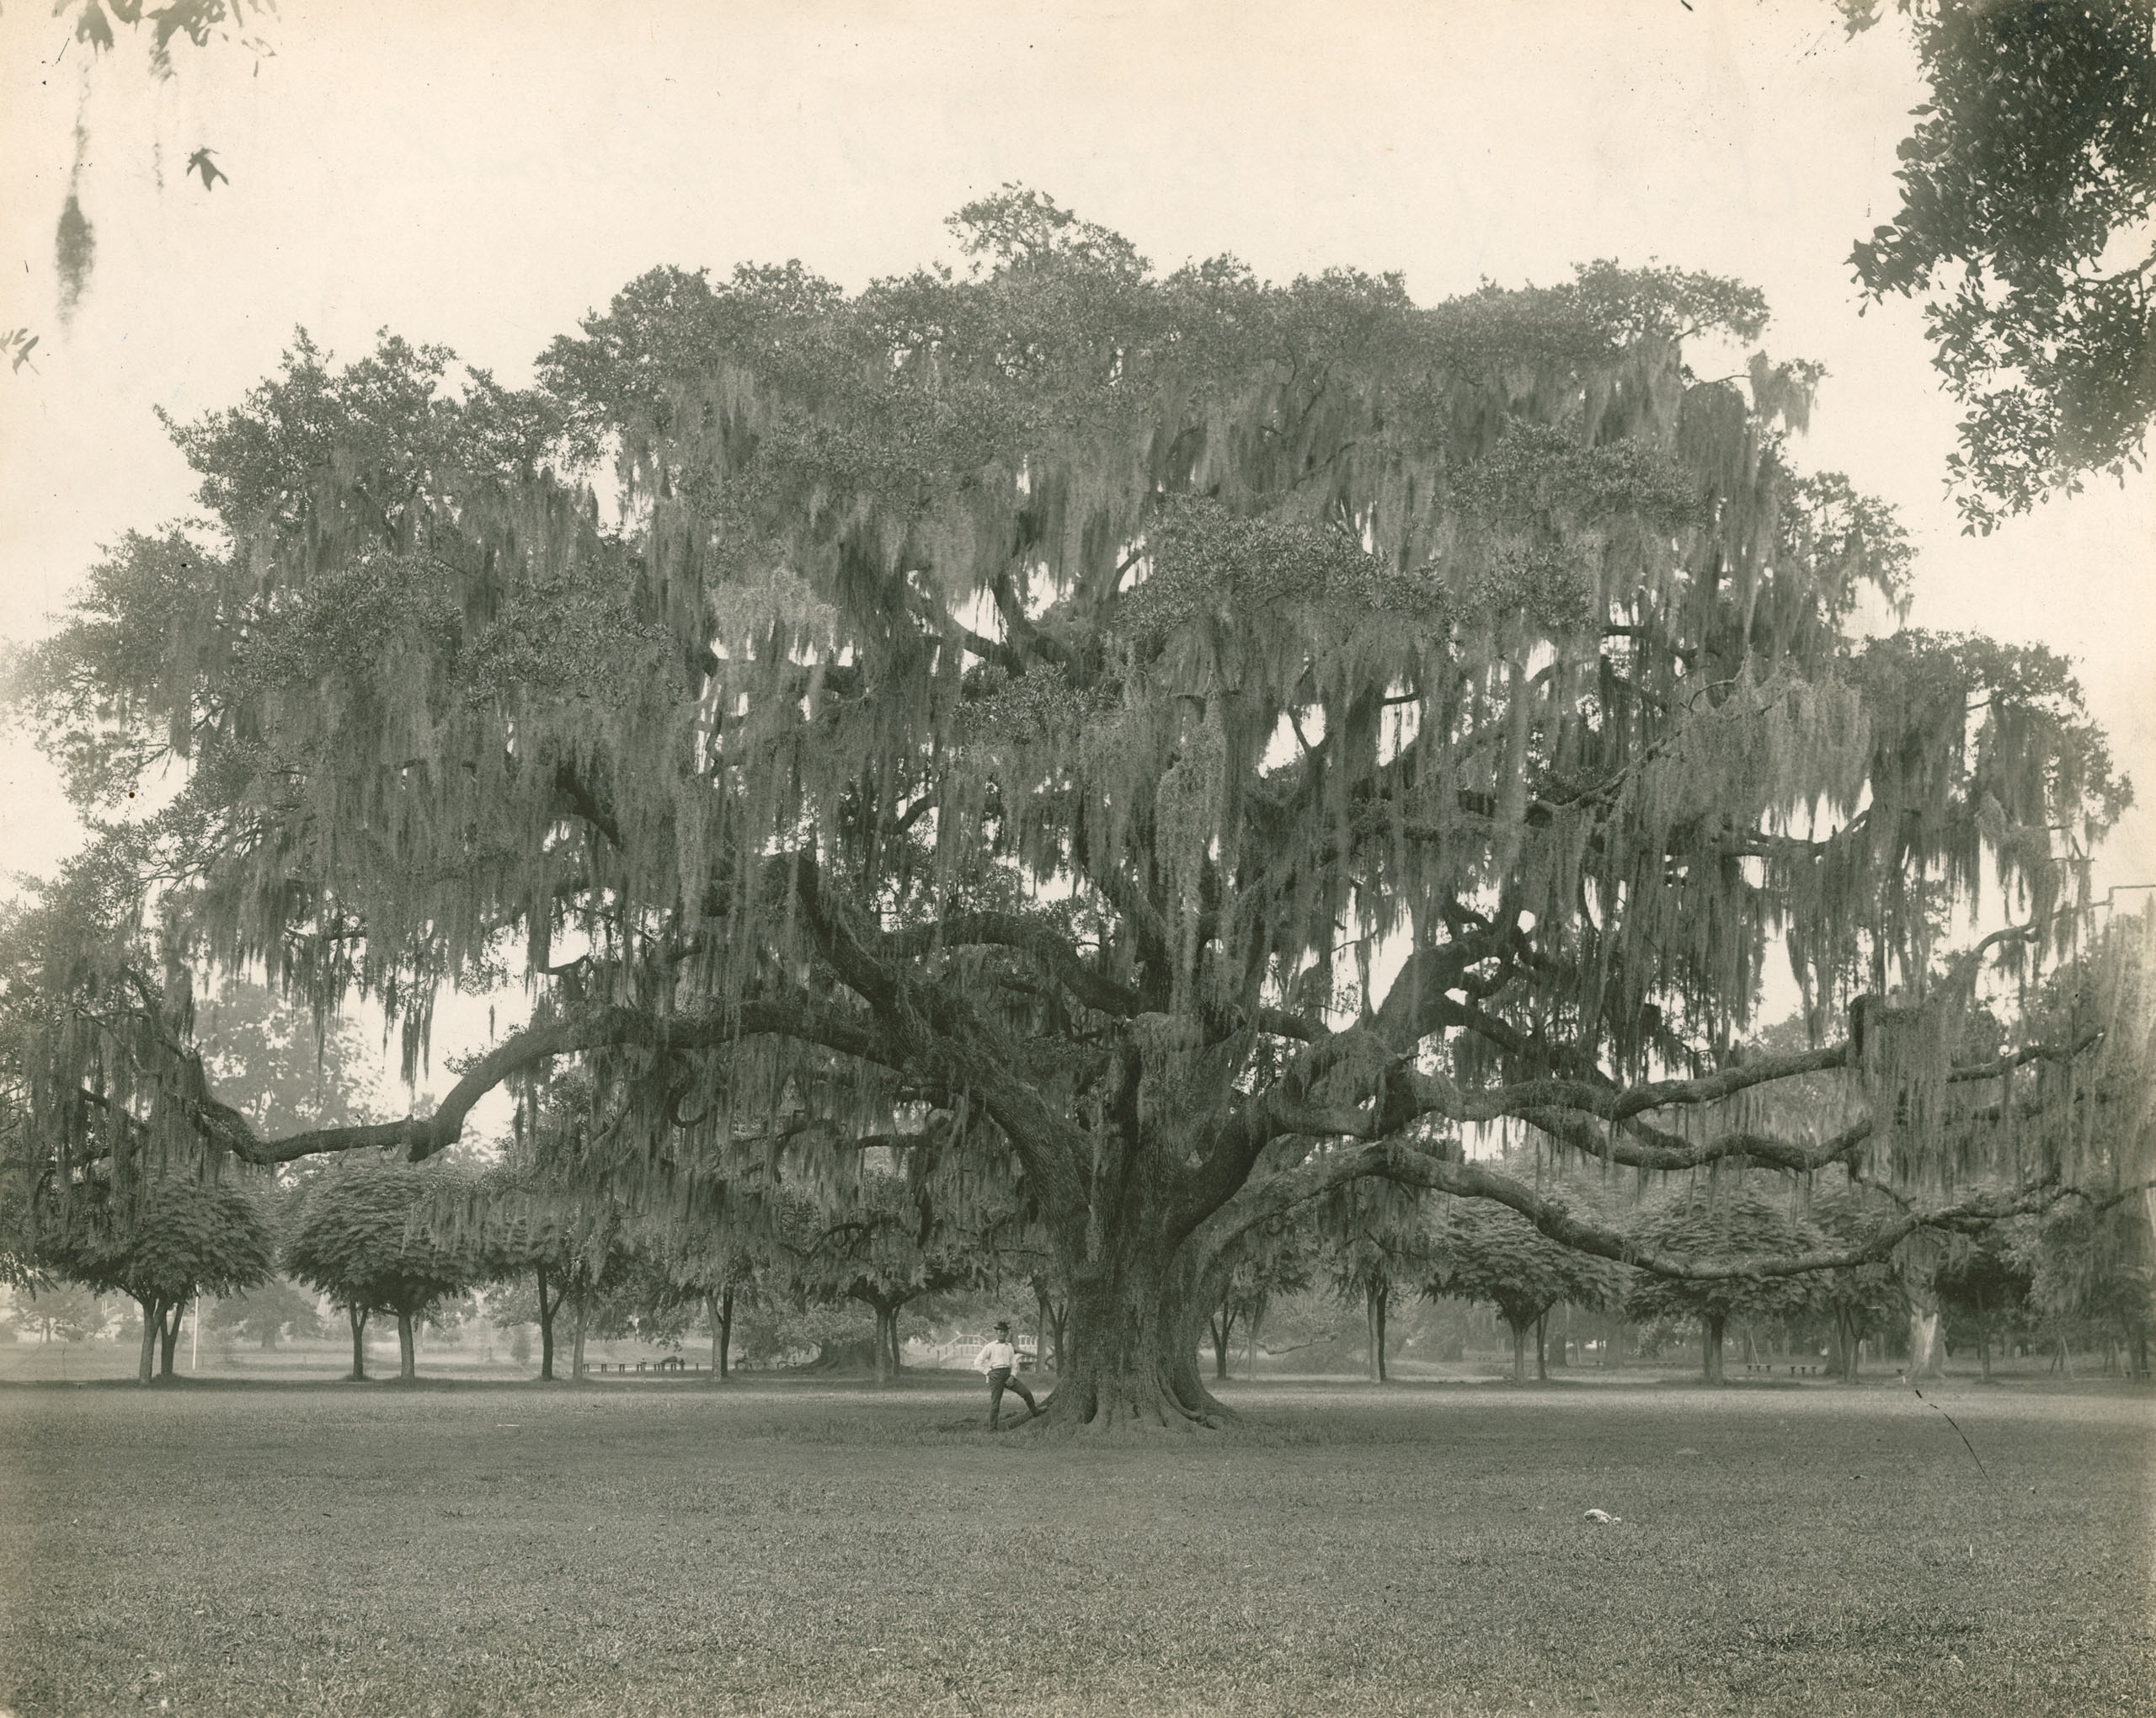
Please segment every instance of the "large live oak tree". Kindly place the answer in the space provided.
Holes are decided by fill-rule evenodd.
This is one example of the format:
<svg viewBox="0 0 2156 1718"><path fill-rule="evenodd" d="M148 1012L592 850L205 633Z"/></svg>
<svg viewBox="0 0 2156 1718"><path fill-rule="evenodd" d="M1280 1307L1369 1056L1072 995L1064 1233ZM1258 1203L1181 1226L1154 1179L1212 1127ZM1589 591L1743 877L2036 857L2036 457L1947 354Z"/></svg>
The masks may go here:
<svg viewBox="0 0 2156 1718"><path fill-rule="evenodd" d="M2027 926L1986 953L2044 953L2068 910L2056 851L2095 840L2125 799L2064 667L2043 652L1915 633L1852 642L1864 589L1899 603L1909 557L1892 519L1838 477L1799 475L1786 451L1815 371L1757 355L1695 374L1688 352L1743 350L1767 319L1755 292L1710 276L1595 264L1566 284L1416 306L1396 279L1339 272L1270 286L1229 259L1158 275L1119 237L1014 190L961 211L972 272L927 269L848 296L798 267L647 275L543 356L537 389L444 388L447 355L396 342L340 371L305 344L241 406L178 430L215 528L128 539L93 572L67 627L24 663L19 686L85 801L114 803L165 759L185 759L187 787L168 812L112 835L85 874L153 877L173 979L53 982L25 1059L28 1114L68 1165L131 1149L135 1133L260 1161L392 1145L422 1160L454 1142L479 1096L574 1062L591 1091L593 1171L626 1207L659 1212L755 1165L833 1177L880 1143L951 1213L1010 1201L1049 1239L1069 1295L1068 1347L1050 1426L1216 1421L1194 1354L1236 1235L1363 1176L1502 1202L1572 1247L1692 1279L1799 1271L2119 1180L2131 1134L2073 1126L2134 1036L2107 1023L1956 1070L1940 1048L1955 986L1933 985L1940 910L1994 873ZM416 1059L437 988L526 979L536 1009L425 1114L265 1139L214 1093L184 1030L186 963L264 966L327 1004L359 987L400 1018ZM1792 1257L1697 1259L1640 1247L1458 1149L1454 1123L1507 1122L1649 1176L1735 1159L1799 1174L1834 1161L1890 1179L1914 1203L1861 1244ZM1779 932L1822 1032L1855 989L1873 995L1865 1038L1746 1061L1732 1048ZM1831 1139L1776 1131L1775 1084L1838 1070L1853 1109ZM1957 1198L1949 1172L1977 1156L2004 1165L2004 1191Z"/></svg>

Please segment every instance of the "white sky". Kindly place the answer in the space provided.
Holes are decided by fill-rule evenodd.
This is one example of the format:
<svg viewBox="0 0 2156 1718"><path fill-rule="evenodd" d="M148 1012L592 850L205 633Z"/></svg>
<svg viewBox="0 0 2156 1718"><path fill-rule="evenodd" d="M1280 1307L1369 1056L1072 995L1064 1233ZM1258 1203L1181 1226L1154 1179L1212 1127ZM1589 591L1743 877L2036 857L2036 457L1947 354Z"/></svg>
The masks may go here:
<svg viewBox="0 0 2156 1718"><path fill-rule="evenodd" d="M1895 27L1846 42L1829 0L1181 0L1181 4L741 3L286 0L261 29L275 54L179 49L177 79L155 85L139 39L91 67L43 0L15 0L0 13L0 136L8 164L0 326L39 332L35 373L0 374L0 637L34 636L104 542L187 510L189 477L152 415L157 405L184 419L229 403L273 367L297 323L343 357L360 356L383 326L521 382L542 345L648 267L800 259L849 288L950 253L942 219L965 200L1017 179L1125 233L1161 267L1229 249L1275 279L1337 264L1399 271L1425 303L1493 280L1550 281L1598 256L1714 269L1762 286L1776 313L1769 349L1823 360L1830 371L1803 456L1896 502L1921 547L1914 623L2043 642L2075 658L2117 756L2156 800L2156 483L2097 488L1982 539L1964 538L1941 483L1957 413L1937 392L1917 312L1900 303L1860 315L1845 259L1854 240L1895 212L1894 151L1924 91ZM44 871L72 843L66 811L41 761L11 739L0 746L0 867ZM97 229L97 271L71 329L56 325L51 232L66 192L87 68L83 206ZM2099 861L2099 886L2156 880L2156 814L2137 809ZM205 143L230 180L206 192L184 164Z"/></svg>

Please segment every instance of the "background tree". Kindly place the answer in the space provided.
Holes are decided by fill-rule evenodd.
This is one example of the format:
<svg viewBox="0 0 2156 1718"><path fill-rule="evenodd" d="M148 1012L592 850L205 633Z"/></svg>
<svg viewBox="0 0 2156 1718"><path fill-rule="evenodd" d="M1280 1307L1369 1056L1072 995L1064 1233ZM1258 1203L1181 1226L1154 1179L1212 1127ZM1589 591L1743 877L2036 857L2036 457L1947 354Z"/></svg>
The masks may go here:
<svg viewBox="0 0 2156 1718"><path fill-rule="evenodd" d="M1745 1258L1799 1256L1820 1250L1815 1237L1755 1190L1726 1187L1682 1193L1644 1214L1637 1230L1645 1245L1692 1256ZM1695 1321L1702 1334L1703 1376L1711 1385L1723 1382L1723 1341L1730 1319L1780 1319L1797 1315L1812 1305L1819 1291L1817 1279L1801 1276L1732 1277L1697 1282L1643 1274L1635 1278L1628 1292L1628 1306L1636 1318L1677 1317Z"/></svg>
<svg viewBox="0 0 2156 1718"><path fill-rule="evenodd" d="M200 1294L234 1294L264 1279L273 1270L275 1241L258 1199L236 1187L179 1174L146 1181L131 1192L92 1181L76 1189L70 1207L56 1215L59 1227L43 1250L52 1267L96 1290L123 1293L137 1302L144 1319L137 1380L151 1383L154 1358L157 1376L170 1379L181 1314Z"/></svg>
<svg viewBox="0 0 2156 1718"><path fill-rule="evenodd" d="M221 1299L210 1310L206 1321L209 1327L258 1344L263 1350L273 1350L286 1333L296 1339L323 1337L328 1333L314 1296L299 1290L282 1277L273 1276L238 1294Z"/></svg>
<svg viewBox="0 0 2156 1718"><path fill-rule="evenodd" d="M1755 345L1766 320L1758 294L1714 275L1592 264L1561 285L1416 306L1396 280L1342 272L1270 286L1225 258L1158 275L1125 240L1011 189L958 216L970 275L926 269L848 296L798 267L648 275L544 355L536 390L444 389L447 354L396 341L339 370L306 344L237 407L176 430L211 526L123 540L17 676L24 707L93 807L183 755L188 785L168 814L80 867L158 896L161 957L92 995L56 971L28 1056L37 1133L67 1166L111 1149L85 1112L136 1113L169 1150L271 1160L384 1145L423 1159L449 1146L483 1092L570 1060L591 1089L596 1174L636 1214L794 1150L828 1179L874 1137L940 1160L947 1217L1015 1197L1049 1237L1071 1310L1051 1426L1217 1422L1197 1356L1221 1252L1243 1231L1367 1177L1506 1203L1567 1245L1692 1281L1791 1272L1883 1253L1914 1229L2047 1205L2083 1174L2145 1176L2100 1142L2040 1160L1983 1114L2015 1067L1954 1064L1929 984L1937 904L1988 874L2025 908L2042 958L2068 877L2049 832L2094 841L2125 799L2066 671L2046 653L1908 632L1860 644L1849 627L1863 587L1905 600L1909 546L1881 507L1790 456L1816 371L1761 353L1704 381L1687 351ZM266 1139L216 1096L181 1012L131 980L258 950L324 1006L355 989L385 1000L415 1066L440 985L494 984L506 947L541 994L531 1022L471 1064L431 1113ZM1913 1203L1859 1249L1758 1260L1660 1253L1458 1149L1425 1121L1526 1123L1562 1150L1676 1176L1730 1159L1790 1173L1874 1160ZM1911 991L1864 1041L1733 1058L1777 926L1826 1027L1859 983ZM1864 1091L1866 1116L1816 1143L1753 1126L1743 1107L1780 1080L1835 1070ZM2012 1191L1955 1201L1940 1166L1983 1158ZM2051 1062L2105 1054L2096 1043L2019 1046ZM583 484L617 451L608 506Z"/></svg>
<svg viewBox="0 0 2156 1718"><path fill-rule="evenodd" d="M1208 1322L1214 1348L1216 1379L1228 1379L1230 1347L1239 1325L1252 1363L1259 1332L1275 1298L1309 1289L1318 1266L1321 1241L1311 1222L1282 1219L1245 1231L1224 1253L1214 1268L1222 1276L1218 1303Z"/></svg>
<svg viewBox="0 0 2156 1718"><path fill-rule="evenodd" d="M2002 1328L2016 1321L2029 1299L2033 1277L2012 1226L2002 1224L1973 1235L1955 1236L1933 1279L1939 1302L1957 1334L1973 1337L1984 1381L1992 1379L1993 1342Z"/></svg>
<svg viewBox="0 0 2156 1718"><path fill-rule="evenodd" d="M730 1375L734 1322L737 1306L758 1292L760 1269L768 1262L768 1236L738 1223L707 1221L662 1232L650 1245L650 1255L672 1293L684 1303L701 1305L709 1340L711 1374L714 1383L724 1383Z"/></svg>
<svg viewBox="0 0 2156 1718"><path fill-rule="evenodd" d="M942 1220L926 1188L887 1170L864 1169L842 1202L820 1204L798 1195L789 1200L782 1248L774 1261L792 1298L803 1306L848 1299L867 1309L874 1320L870 1349L878 1382L894 1382L903 1363L899 1319L904 1309L935 1294L984 1284L990 1275L993 1237Z"/></svg>
<svg viewBox="0 0 2156 1718"><path fill-rule="evenodd" d="M1387 1317L1395 1291L1424 1278L1429 1267L1429 1238L1421 1201L1414 1190L1375 1180L1352 1182L1334 1191L1322 1203L1315 1217L1321 1257L1338 1296L1362 1310L1365 1329L1367 1373L1371 1383L1387 1382Z"/></svg>
<svg viewBox="0 0 2156 1718"><path fill-rule="evenodd" d="M1434 1261L1422 1283L1426 1294L1487 1303L1496 1307L1512 1336L1513 1383L1527 1382L1527 1345L1552 1306L1566 1302L1593 1310L1620 1295L1624 1272L1609 1261L1581 1252L1547 1238L1517 1212L1470 1201L1454 1201L1444 1214L1432 1238ZM1537 1378L1546 1382L1546 1363L1537 1342Z"/></svg>
<svg viewBox="0 0 2156 1718"><path fill-rule="evenodd" d="M553 1381L556 1351L556 1322L567 1288L572 1262L570 1247L562 1237L512 1218L493 1224L480 1251L480 1270L495 1288L489 1294L488 1315L498 1327L519 1331L535 1326L540 1332L539 1380ZM529 1358L529 1342L525 1338L526 1354L518 1359Z"/></svg>
<svg viewBox="0 0 2156 1718"><path fill-rule="evenodd" d="M435 1192L435 1178L408 1166L375 1160L343 1162L311 1187L284 1262L288 1273L318 1289L346 1310L353 1339L353 1380L365 1379L364 1331L370 1314L379 1310L397 1318L402 1381L416 1378L415 1324L446 1299L462 1294L476 1278L481 1267L467 1251L442 1246L424 1230L425 1208Z"/></svg>
<svg viewBox="0 0 2156 1718"><path fill-rule="evenodd" d="M373 1052L356 1022L341 1016L318 1016L257 982L233 976L195 1004L193 1025L206 1074L215 1081L221 1099L243 1112L254 1129L270 1137L315 1128L360 1125L380 1119L387 1108Z"/></svg>
<svg viewBox="0 0 2156 1718"><path fill-rule="evenodd" d="M1861 1342L1908 1315L1908 1303L1893 1266L1884 1261L1870 1261L1822 1272L1816 1280L1807 1310L1815 1311L1831 1321L1836 1372L1848 1382L1854 1382L1861 1374ZM1874 1231L1887 1217L1881 1196L1844 1185L1828 1187L1815 1197L1810 1209L1811 1220L1835 1244L1849 1245Z"/></svg>
<svg viewBox="0 0 2156 1718"><path fill-rule="evenodd" d="M1982 531L2057 489L2076 489L2085 473L2137 469L2156 401L2156 329L2148 289L2156 259L2148 221L2156 200L2156 6L2145 0L2065 5L2049 0L1897 0L1913 33L1930 97L1900 149L1903 208L1855 248L1851 261L1868 293L1920 297L1939 367L1955 397L1969 408L1951 467L1966 517ZM1880 0L1838 0L1854 33L1878 21Z"/></svg>
<svg viewBox="0 0 2156 1718"><path fill-rule="evenodd" d="M16 1298L15 1319L19 1326L42 1342L75 1342L102 1332L109 1320L101 1299L78 1283L49 1279L39 1287L22 1288Z"/></svg>
<svg viewBox="0 0 2156 1718"><path fill-rule="evenodd" d="M2057 1208L2034 1228L2020 1252L2030 1278L2030 1300L2054 1323L2082 1322L2093 1328L2109 1358L2116 1347L2126 1356L2126 1369L2137 1379L2150 1376L2150 1337L2156 1333L2156 1242L2146 1201L2136 1200L2100 1209L2078 1203Z"/></svg>

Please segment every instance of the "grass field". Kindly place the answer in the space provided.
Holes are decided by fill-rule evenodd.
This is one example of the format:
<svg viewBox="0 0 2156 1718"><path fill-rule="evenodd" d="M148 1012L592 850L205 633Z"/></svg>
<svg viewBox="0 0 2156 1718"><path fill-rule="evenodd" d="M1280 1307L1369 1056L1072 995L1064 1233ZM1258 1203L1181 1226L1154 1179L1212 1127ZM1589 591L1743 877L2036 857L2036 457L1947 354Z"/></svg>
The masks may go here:
<svg viewBox="0 0 2156 1718"><path fill-rule="evenodd" d="M1903 1390L1587 1383L1525 1391L1479 1385L1227 1385L1250 1423L1230 1436L1054 1448L980 1430L974 1389L946 1374L886 1392L830 1385L231 1385L0 1386L0 1475L8 1534L0 1630L0 1703L13 1714L316 1714L1108 1713L2142 1713L2156 1710L2151 1399L2122 1386L1946 1388L1940 1398L1974 1443L1988 1479L1945 1417Z"/></svg>

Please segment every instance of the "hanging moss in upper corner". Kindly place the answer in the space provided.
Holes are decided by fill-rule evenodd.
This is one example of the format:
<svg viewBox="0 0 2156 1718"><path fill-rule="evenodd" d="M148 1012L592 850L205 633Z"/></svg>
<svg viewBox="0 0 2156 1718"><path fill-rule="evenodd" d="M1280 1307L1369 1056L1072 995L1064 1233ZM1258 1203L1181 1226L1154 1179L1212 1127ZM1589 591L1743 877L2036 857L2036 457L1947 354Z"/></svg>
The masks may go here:
<svg viewBox="0 0 2156 1718"><path fill-rule="evenodd" d="M95 262L96 242L94 228L82 210L77 195L71 189L57 221L55 237L55 258L59 282L58 315L63 327L71 323L89 285Z"/></svg>

